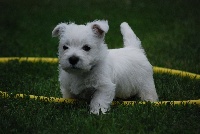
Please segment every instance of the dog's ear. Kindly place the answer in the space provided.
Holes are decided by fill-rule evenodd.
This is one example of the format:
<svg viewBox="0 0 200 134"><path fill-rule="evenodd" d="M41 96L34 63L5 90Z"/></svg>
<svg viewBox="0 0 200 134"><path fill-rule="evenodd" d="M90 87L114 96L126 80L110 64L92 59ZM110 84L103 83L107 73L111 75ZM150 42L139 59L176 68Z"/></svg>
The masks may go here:
<svg viewBox="0 0 200 134"><path fill-rule="evenodd" d="M91 23L91 26L93 31L96 36L97 34L97 37L104 37L105 33L107 33L109 28L108 23L109 22L103 20L101 21L95 21Z"/></svg>
<svg viewBox="0 0 200 134"><path fill-rule="evenodd" d="M56 37L59 36L59 37L64 34L64 33L66 29L67 24L65 23L61 23L57 25L52 32L52 37Z"/></svg>

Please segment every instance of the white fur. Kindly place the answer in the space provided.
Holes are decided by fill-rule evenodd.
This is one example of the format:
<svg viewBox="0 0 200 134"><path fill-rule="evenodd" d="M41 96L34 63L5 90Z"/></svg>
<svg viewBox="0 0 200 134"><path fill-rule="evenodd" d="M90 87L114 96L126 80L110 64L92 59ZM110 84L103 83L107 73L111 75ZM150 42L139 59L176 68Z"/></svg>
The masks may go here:
<svg viewBox="0 0 200 134"><path fill-rule="evenodd" d="M63 95L63 98L82 98L91 100L90 103L90 112L98 115L100 111L104 113L109 110L111 103L115 97L124 98L128 98L136 95L142 99L140 100L151 101L157 101L158 99L154 84L152 67L145 55L144 51L141 46L141 43L128 24L125 22L121 24L121 32L123 36L124 44L124 48L116 49L112 49L108 50L107 46L104 42L104 37L107 32L109 28L107 21L98 21L100 20L82 25L77 25L73 23L65 24L67 23L62 23L56 26L52 33L52 36L59 36L60 40L59 45L59 78L61 91ZM85 52L84 48L85 46L89 46L90 50ZM71 61L75 62L75 64L70 62L70 57L77 57ZM63 46L67 47L66 51L63 48ZM78 58L78 61L75 60Z"/></svg>

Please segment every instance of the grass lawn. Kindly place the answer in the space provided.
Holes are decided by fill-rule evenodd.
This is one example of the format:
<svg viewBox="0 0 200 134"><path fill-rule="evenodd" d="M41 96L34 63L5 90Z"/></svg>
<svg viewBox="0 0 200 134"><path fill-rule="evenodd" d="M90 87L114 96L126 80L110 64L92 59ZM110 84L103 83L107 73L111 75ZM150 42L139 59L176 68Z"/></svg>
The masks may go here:
<svg viewBox="0 0 200 134"><path fill-rule="evenodd" d="M28 0L30 1L22 0L18 1L12 0L0 0L0 57L57 57L58 39L52 38L51 33L53 29L58 23L71 21L80 24L97 19L105 19L109 21L110 28L105 40L109 48L117 48L122 47L122 38L119 27L123 21L128 22L136 34L141 40L148 58L152 65L182 70L200 74L200 16L200 0L153 0L126 0L122 1L112 0L90 0L86 1L80 0L60 0L56 1L50 0ZM116 133L162 133L181 133L196 134L200 133L200 107L196 105L154 106L149 104L143 105L136 104L135 106L112 106L110 112L105 115L96 116L88 113L89 107L86 103L73 104L51 103L35 101L28 99L4 99L0 97L0 133L53 133L92 133ZM15 94L20 93L49 96L61 97L59 89L57 64L41 63L31 63L25 62L11 61L7 63L0 63L0 91L4 91ZM182 78L165 74L154 74L155 83L160 100L179 100L200 99L200 81L187 78Z"/></svg>

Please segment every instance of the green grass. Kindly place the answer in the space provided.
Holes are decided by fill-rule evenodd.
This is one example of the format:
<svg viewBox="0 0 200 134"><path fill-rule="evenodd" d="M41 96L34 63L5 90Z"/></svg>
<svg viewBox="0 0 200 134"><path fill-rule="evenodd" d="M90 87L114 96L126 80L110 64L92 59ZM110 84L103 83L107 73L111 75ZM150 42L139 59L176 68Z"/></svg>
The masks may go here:
<svg viewBox="0 0 200 134"><path fill-rule="evenodd" d="M17 56L22 57L26 56L45 57L57 57L58 39L51 38L51 33L53 29L58 23L71 21L80 24L97 19L108 19L110 28L105 40L110 48L117 48L122 47L122 39L119 27L120 23L124 21L128 22L142 42L142 44L152 65L183 70L200 74L200 42L199 38L200 24L200 0L174 0L139 0L141 1L133 0L116 1L108 0L90 0L86 1L80 0L60 0L56 1L46 0L41 1L37 0L23 0L19 1L9 0L1 0L0 5L0 57L8 56ZM112 106L111 110L108 114L98 116L89 114L89 106L86 104L62 104L41 102L28 99L4 99L0 98L0 133L101 133L191 133L200 133L200 109L198 105L162 106L153 106L149 104L144 105L126 106ZM12 93L20 93L49 96L61 97L59 89L57 64L39 63L34 64L25 62L12 61L4 64L0 63L0 90ZM160 100L177 100L200 99L200 81L187 78L182 78L165 74L154 74L155 83Z"/></svg>
<svg viewBox="0 0 200 134"><path fill-rule="evenodd" d="M3 133L92 133L125 133L123 134L131 133L199 133L199 107L193 105L179 106L165 106L153 107L150 105L135 105L134 107L130 106L123 106L113 107L109 114L97 116L95 115L91 115L87 112L88 108L86 105L78 105L54 104L37 102L29 100L10 100L0 99L3 106L3 108L1 104L1 118L0 124L2 128L0 132Z"/></svg>

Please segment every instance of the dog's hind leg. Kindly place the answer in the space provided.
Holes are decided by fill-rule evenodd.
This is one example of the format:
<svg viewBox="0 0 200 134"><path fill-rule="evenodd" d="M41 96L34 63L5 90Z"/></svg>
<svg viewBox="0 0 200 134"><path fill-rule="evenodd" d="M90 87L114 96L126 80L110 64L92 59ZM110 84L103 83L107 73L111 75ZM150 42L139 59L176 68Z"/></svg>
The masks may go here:
<svg viewBox="0 0 200 134"><path fill-rule="evenodd" d="M141 42L140 40L135 34L131 28L128 24L129 23L124 22L120 25L121 31L121 33L123 37L124 47L134 47L141 48Z"/></svg>
<svg viewBox="0 0 200 134"><path fill-rule="evenodd" d="M158 96L156 91L154 82L152 77L151 77L147 75L143 83L141 83L139 87L137 88L139 88L138 97L142 99L141 100L145 101L149 101L153 102L158 101Z"/></svg>

